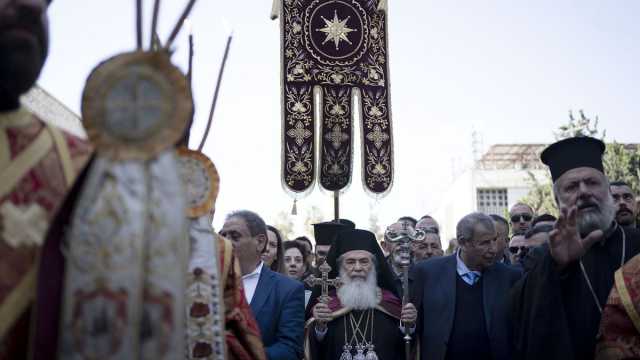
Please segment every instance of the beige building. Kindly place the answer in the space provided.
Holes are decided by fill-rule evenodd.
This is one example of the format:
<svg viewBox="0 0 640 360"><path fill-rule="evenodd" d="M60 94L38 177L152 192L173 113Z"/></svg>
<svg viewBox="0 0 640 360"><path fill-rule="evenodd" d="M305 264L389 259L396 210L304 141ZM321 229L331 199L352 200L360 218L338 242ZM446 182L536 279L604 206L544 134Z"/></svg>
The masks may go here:
<svg viewBox="0 0 640 360"><path fill-rule="evenodd" d="M441 226L441 235L445 246L451 238L455 237L455 228L458 221L465 215L475 211L504 216L512 205L519 201L529 193L533 177L540 182L549 181L546 176L548 169L539 161L539 155L546 146L545 144L500 144L491 146L487 152L470 168L466 170L457 177L446 192L440 205L434 216Z"/></svg>

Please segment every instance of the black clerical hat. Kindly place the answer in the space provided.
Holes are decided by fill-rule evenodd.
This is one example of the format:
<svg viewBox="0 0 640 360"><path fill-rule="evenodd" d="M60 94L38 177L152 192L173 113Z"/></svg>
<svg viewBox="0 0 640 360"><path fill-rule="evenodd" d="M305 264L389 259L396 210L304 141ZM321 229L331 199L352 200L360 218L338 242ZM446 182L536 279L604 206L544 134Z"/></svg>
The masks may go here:
<svg viewBox="0 0 640 360"><path fill-rule="evenodd" d="M344 254L353 250L364 250L373 254L376 260L377 284L381 288L392 292L399 297L392 272L376 239L375 235L369 231L357 229L352 229L339 232L327 256L326 260L328 264L332 269L329 275L330 279L339 276L339 267L336 261Z"/></svg>
<svg viewBox="0 0 640 360"><path fill-rule="evenodd" d="M342 231L355 229L355 226L352 222L351 224L340 222L331 221L329 222L325 222L313 224L314 230L314 236L316 241L316 245L331 245L337 234Z"/></svg>
<svg viewBox="0 0 640 360"><path fill-rule="evenodd" d="M605 150L605 145L601 140L590 137L583 136L569 138L559 141L548 146L541 154L541 161L549 167L553 182L569 170L581 167L590 167L604 173L602 157Z"/></svg>
<svg viewBox="0 0 640 360"><path fill-rule="evenodd" d="M355 229L356 227L354 222L350 220L341 218L342 219L334 220L334 222L342 223L340 224L346 225L351 229Z"/></svg>

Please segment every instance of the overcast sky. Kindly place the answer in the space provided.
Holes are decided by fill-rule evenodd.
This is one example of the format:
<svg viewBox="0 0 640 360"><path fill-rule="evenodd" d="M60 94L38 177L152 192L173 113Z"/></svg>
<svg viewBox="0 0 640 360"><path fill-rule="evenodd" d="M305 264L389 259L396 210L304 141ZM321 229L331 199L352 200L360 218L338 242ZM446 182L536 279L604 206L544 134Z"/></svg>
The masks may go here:
<svg viewBox="0 0 640 360"><path fill-rule="evenodd" d="M441 1L389 0L390 68L396 159L395 187L386 198L373 201L363 193L359 171L355 171L353 182L343 199L342 214L366 229L370 209L378 214L384 226L403 214L418 217L437 209L444 189L452 182L452 168L468 164L472 155L471 134L474 128L479 134L485 149L492 144L551 142L553 129L566 122L568 109L584 109L588 115L600 115L600 128L606 128L609 140L640 142L639 130L640 26L636 25L640 11L640 1L545 0L529 1ZM271 0L248 0L240 1L198 0L192 16L196 46L194 85L196 112L194 142L198 142L207 114L226 38L232 27L234 36L214 124L205 152L215 161L222 178L214 226L220 228L225 213L242 207L260 212L270 223L278 212L291 210L292 201L280 186L280 113L279 22L269 20ZM39 84L79 114L81 93L86 77L97 62L135 47L133 0L54 1L50 8L51 38L50 55ZM164 0L159 30L165 40L187 0ZM312 196L298 203L299 214L315 204L321 207L327 221L332 215L332 199L317 189ZM177 40L174 61L186 71L187 44L185 32ZM151 12L152 1L145 0L147 21Z"/></svg>

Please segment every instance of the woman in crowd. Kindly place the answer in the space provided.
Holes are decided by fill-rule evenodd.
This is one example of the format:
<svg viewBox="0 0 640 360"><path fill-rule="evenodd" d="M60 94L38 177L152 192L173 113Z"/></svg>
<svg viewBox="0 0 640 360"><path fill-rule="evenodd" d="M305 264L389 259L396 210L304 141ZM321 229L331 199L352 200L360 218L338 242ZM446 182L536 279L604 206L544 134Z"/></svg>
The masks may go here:
<svg viewBox="0 0 640 360"><path fill-rule="evenodd" d="M303 280L303 276L307 270L307 265L306 260L308 256L307 250L303 245L296 241L286 241L284 244L284 262L285 270L284 274L291 278L301 281Z"/></svg>
<svg viewBox="0 0 640 360"><path fill-rule="evenodd" d="M267 225L267 233L268 239L267 244L264 251L262 255L262 259L265 264L273 271L280 273L285 273L284 261L284 253L282 237L279 231L274 227L270 225Z"/></svg>

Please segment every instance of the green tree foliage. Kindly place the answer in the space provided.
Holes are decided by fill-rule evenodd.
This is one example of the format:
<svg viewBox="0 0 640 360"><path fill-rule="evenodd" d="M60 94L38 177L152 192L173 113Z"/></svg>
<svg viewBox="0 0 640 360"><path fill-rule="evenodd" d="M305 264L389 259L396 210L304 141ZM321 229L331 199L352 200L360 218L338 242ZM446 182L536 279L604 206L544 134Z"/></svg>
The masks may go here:
<svg viewBox="0 0 640 360"><path fill-rule="evenodd" d="M529 172L527 182L531 189L525 198L521 202L528 204L533 208L536 214L549 214L557 216L558 212L553 195L551 176L547 173L543 181L538 180L530 170Z"/></svg>
<svg viewBox="0 0 640 360"><path fill-rule="evenodd" d="M611 181L624 181L630 184L636 194L640 194L640 149L634 146L625 146L614 141L608 144L603 159L605 171ZM552 182L549 174L546 175L546 180L540 181L530 171L528 183L531 188L529 193L522 201L533 207L538 214L545 213L557 215L558 211L553 197ZM556 140L560 140L571 137L580 136L591 136L605 140L606 131L600 132L598 128L598 116L593 120L586 116L581 109L577 119L570 110L569 115L569 122L559 127L558 131L554 133Z"/></svg>

